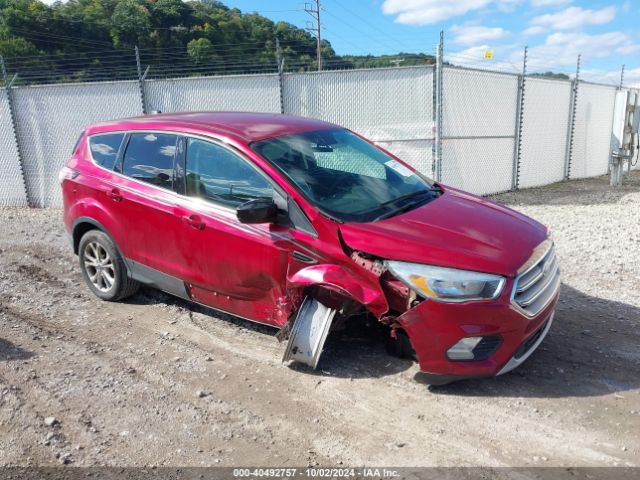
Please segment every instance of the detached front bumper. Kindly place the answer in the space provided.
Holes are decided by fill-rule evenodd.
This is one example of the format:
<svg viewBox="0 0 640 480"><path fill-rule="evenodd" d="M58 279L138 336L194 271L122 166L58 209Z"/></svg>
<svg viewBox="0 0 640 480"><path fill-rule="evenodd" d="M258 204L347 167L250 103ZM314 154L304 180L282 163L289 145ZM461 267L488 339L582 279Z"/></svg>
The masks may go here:
<svg viewBox="0 0 640 480"><path fill-rule="evenodd" d="M398 321L408 335L415 352L426 383L437 385L470 378L499 375L512 370L520 365L538 348L550 329L559 294L559 286L555 290L547 305L533 317L527 315L511 302L511 294L515 285L511 279L500 297L493 302L478 301L456 304L426 300L398 317ZM491 340L483 343L485 351L479 356L483 359L451 360L447 352L462 339L468 337L480 337Z"/></svg>

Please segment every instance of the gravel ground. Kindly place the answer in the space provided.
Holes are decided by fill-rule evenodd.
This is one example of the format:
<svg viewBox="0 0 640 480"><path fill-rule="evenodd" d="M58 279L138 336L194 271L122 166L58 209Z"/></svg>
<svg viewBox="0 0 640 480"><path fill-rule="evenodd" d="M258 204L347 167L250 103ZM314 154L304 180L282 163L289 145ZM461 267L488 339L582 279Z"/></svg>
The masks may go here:
<svg viewBox="0 0 640 480"><path fill-rule="evenodd" d="M220 314L146 288L124 303L101 302L83 285L77 262L63 236L60 210L0 210L0 465L220 466L249 465L305 466L324 465L636 466L640 465L640 268L640 172L635 172L622 189L610 190L604 177L501 195L496 198L552 227L562 265L563 289L554 326L544 344L519 370L498 378L470 381L432 390L415 380L416 364L387 356L380 336L365 330L331 335L318 371L279 363L284 346L274 339L274 330Z"/></svg>

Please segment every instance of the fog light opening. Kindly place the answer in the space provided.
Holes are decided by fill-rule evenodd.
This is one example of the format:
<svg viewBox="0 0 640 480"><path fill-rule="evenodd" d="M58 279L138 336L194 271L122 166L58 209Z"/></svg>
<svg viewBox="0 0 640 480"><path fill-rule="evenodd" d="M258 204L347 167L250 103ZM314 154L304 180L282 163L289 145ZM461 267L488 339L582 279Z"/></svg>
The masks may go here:
<svg viewBox="0 0 640 480"><path fill-rule="evenodd" d="M464 360L473 360L474 356L473 349L479 344L483 337L465 337L460 340L454 345L447 350L447 357L451 360L457 361Z"/></svg>
<svg viewBox="0 0 640 480"><path fill-rule="evenodd" d="M497 335L492 336L476 337L466 337L461 339L457 343L447 350L447 358L452 361L465 361L474 360L476 361L485 360L490 356L498 349L502 342L501 336Z"/></svg>

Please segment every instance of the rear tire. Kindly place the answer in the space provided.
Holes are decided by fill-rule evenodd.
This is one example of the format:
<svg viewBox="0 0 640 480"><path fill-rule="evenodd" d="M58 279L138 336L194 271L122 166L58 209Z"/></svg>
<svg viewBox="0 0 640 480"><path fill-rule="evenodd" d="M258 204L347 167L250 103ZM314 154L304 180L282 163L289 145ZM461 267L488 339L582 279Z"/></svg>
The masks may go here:
<svg viewBox="0 0 640 480"><path fill-rule="evenodd" d="M93 293L98 297L107 301L117 301L133 295L138 289L141 284L129 277L126 265L114 243L107 234L99 230L90 230L83 235L79 244L78 252L80 267L85 281Z"/></svg>

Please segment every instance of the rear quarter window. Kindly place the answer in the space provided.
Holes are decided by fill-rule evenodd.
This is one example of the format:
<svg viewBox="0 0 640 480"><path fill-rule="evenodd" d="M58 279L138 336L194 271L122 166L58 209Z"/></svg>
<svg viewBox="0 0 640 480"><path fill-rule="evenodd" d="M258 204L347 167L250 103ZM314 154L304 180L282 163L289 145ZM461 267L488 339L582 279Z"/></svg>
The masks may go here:
<svg viewBox="0 0 640 480"><path fill-rule="evenodd" d="M89 144L92 157L95 163L109 170L113 169L115 163L117 159L119 150L124 137L124 133L115 133L113 134L103 134L90 137Z"/></svg>

